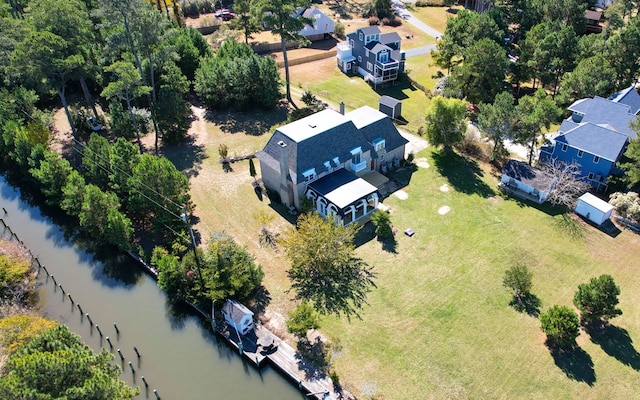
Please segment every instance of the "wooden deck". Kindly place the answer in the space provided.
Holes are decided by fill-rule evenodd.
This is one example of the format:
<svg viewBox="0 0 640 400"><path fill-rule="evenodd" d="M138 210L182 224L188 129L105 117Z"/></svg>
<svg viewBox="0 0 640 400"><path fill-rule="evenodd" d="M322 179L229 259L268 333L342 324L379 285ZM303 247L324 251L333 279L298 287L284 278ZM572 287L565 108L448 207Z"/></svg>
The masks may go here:
<svg viewBox="0 0 640 400"><path fill-rule="evenodd" d="M240 352L240 343L242 343L242 355L256 367L261 368L266 360L293 382L297 383L298 387L310 398L321 400L335 400L353 398L349 393L336 391L330 377L302 359L301 355L292 347L261 325L257 325L254 330L245 335L240 337L235 330L224 323L217 323L216 330L229 344ZM259 343L264 342L270 342L274 341L274 346L266 351Z"/></svg>

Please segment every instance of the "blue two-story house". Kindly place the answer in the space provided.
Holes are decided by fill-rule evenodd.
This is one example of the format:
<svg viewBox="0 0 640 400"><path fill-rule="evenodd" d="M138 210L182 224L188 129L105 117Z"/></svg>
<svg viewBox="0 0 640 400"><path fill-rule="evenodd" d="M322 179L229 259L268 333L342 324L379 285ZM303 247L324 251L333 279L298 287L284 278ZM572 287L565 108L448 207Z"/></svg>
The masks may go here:
<svg viewBox="0 0 640 400"><path fill-rule="evenodd" d="M360 74L366 81L376 85L395 81L405 69L405 54L401 49L401 37L395 32L382 34L378 26L361 28L347 35L347 40L338 44L337 57L337 66L343 72L349 75Z"/></svg>
<svg viewBox="0 0 640 400"><path fill-rule="evenodd" d="M593 98L582 99L575 102L568 108L573 114L563 122L558 131L558 135L553 141L551 145L542 147L540 154L540 162L543 163L555 160L569 164L574 163L579 164L579 170L575 173L593 186L597 190L605 190L607 186L607 178L612 175L620 176L622 172L616 165L631 139L636 138L636 134L630 126L630 122L635 121L640 110L640 96L633 86L611 96L607 99L597 96Z"/></svg>

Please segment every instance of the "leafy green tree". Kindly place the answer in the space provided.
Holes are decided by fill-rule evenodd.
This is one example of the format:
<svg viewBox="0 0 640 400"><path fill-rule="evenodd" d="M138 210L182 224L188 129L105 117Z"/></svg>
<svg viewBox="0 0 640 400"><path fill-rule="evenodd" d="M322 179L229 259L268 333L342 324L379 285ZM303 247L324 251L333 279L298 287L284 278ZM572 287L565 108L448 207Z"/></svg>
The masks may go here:
<svg viewBox="0 0 640 400"><path fill-rule="evenodd" d="M640 43L637 39L640 35L640 14L636 14L634 17L630 18L627 24L607 40L606 47L606 52L608 60L615 60L611 65L616 71L616 80L618 87L627 87L634 82L638 75L638 70L640 70Z"/></svg>
<svg viewBox="0 0 640 400"><path fill-rule="evenodd" d="M620 289L610 275L605 274L591 279L589 283L580 284L577 291L574 296L574 304L581 312L582 319L587 322L594 322L600 320L608 321L610 319L622 314L622 311L616 307L619 301L618 296L620 293Z"/></svg>
<svg viewBox="0 0 640 400"><path fill-rule="evenodd" d="M171 254L166 250L160 247L155 247L152 254L151 264L157 268L158 272L158 286L166 292L169 299L173 302L179 302L188 300L190 285L188 270L189 270L185 264L180 262L180 259L175 255Z"/></svg>
<svg viewBox="0 0 640 400"><path fill-rule="evenodd" d="M320 326L320 316L318 313L310 303L306 301L301 301L293 311L289 313L289 317L286 322L287 330L299 339L306 339L307 331L314 329L318 329Z"/></svg>
<svg viewBox="0 0 640 400"><path fill-rule="evenodd" d="M174 40L174 47L180 58L175 62L190 83L194 81L195 77L195 73L199 66L201 59L212 55L211 49L202 36L195 28L188 27L181 30Z"/></svg>
<svg viewBox="0 0 640 400"><path fill-rule="evenodd" d="M130 179L133 175L135 166L139 163L141 155L138 148L131 142L119 136L113 145L109 146L109 150L107 156L109 168L109 188L114 192L129 206L128 198L130 190Z"/></svg>
<svg viewBox="0 0 640 400"><path fill-rule="evenodd" d="M183 212L183 207L189 204L190 200L189 193L189 182L186 176L176 169L175 165L165 157L160 157L147 154L143 154L133 167L132 174L128 182L129 191L128 208L134 215L142 221L151 221L155 232L169 239L173 237L173 231L179 232L184 229L184 223L179 217Z"/></svg>
<svg viewBox="0 0 640 400"><path fill-rule="evenodd" d="M536 10L540 20L557 22L559 25L571 27L576 32L583 33L585 24L584 16L589 2L581 0L532 0L532 7Z"/></svg>
<svg viewBox="0 0 640 400"><path fill-rule="evenodd" d="M264 274L261 267L255 263L252 257L245 247L240 246L229 236L223 234L213 235L213 239L204 251L200 266L205 286L204 290L208 299L213 301L222 300L226 298L234 298L242 301L247 299L261 284Z"/></svg>
<svg viewBox="0 0 640 400"><path fill-rule="evenodd" d="M64 197L63 192L63 188L66 184L71 171L73 170L68 160L64 158L60 157L58 153L51 151L44 151L44 160L41 160L38 167L30 169L30 173L40 184L40 190L45 197L45 202L51 206L59 207Z"/></svg>
<svg viewBox="0 0 640 400"><path fill-rule="evenodd" d="M607 59L603 55L599 54L592 57L580 60L574 70L564 75L560 87L559 102L568 104L578 99L588 98L597 96L606 97L613 92L615 86L616 72Z"/></svg>
<svg viewBox="0 0 640 400"><path fill-rule="evenodd" d="M455 143L460 142L464 137L466 130L465 114L466 110L466 103L462 100L439 97L435 97L431 102L430 106L427 110L425 118L425 131L429 142L434 146L444 146L445 150L449 151Z"/></svg>
<svg viewBox="0 0 640 400"><path fill-rule="evenodd" d="M380 210L376 210L371 216L371 220L375 227L376 227L375 232L378 238L382 239L391 238L393 234L392 226L389 214L387 212Z"/></svg>
<svg viewBox="0 0 640 400"><path fill-rule="evenodd" d="M195 91L210 108L233 108L239 110L248 110L254 108L270 109L274 107L280 98L279 85L279 76L275 62L272 58L258 56L248 45L231 40L226 40L214 56L203 60L200 67L196 72L195 85Z"/></svg>
<svg viewBox="0 0 640 400"><path fill-rule="evenodd" d="M292 287L295 291L297 299L309 301L320 313L351 316L357 315L357 310L366 304L366 295L375 285L374 281L375 275L372 268L354 254L354 239L359 227L355 224L344 226L338 226L332 218L324 219L316 213L302 214L298 220L297 227L289 229L283 236L281 243L287 257L292 263L287 273L292 282Z"/></svg>
<svg viewBox="0 0 640 400"><path fill-rule="evenodd" d="M75 51L64 38L47 31L31 31L24 40L17 45L11 57L11 63L13 71L20 71L21 79L40 91L45 92L53 88L59 97L64 108L70 127L75 135L75 129L66 98L66 88L69 81L79 70L85 62L83 55Z"/></svg>
<svg viewBox="0 0 640 400"><path fill-rule="evenodd" d="M78 217L82 210L82 206L84 202L84 194L86 185L84 177L78 171L72 170L68 177L65 185L62 189L63 197L60 206L68 215Z"/></svg>
<svg viewBox="0 0 640 400"><path fill-rule="evenodd" d="M6 316L0 320L0 346L5 354L11 355L17 350L25 345L37 336L59 324L55 321L46 319L34 314L17 314L15 315Z"/></svg>
<svg viewBox="0 0 640 400"><path fill-rule="evenodd" d="M453 68L452 75L454 85L467 99L470 103L492 102L496 95L505 89L505 78L509 62L506 52L503 47L488 38L484 38L468 47L465 52L464 63Z"/></svg>
<svg viewBox="0 0 640 400"><path fill-rule="evenodd" d="M71 333L65 325L59 325L38 336L11 356L8 363L8 374L0 379L0 397L7 399L20 399L24 398L51 399L56 398L109 400L132 399L138 394L139 390L128 387L124 382L119 380L121 369L110 362L114 356L105 349L99 354L95 354L89 347L82 343L79 337Z"/></svg>
<svg viewBox="0 0 640 400"><path fill-rule="evenodd" d="M562 112L550 95L543 89L539 88L532 96L525 96L520 99L514 113L515 120L513 129L515 142L524 145L528 147L529 164L532 164L536 151L539 136L543 127L549 130L553 122L557 121Z"/></svg>
<svg viewBox="0 0 640 400"><path fill-rule="evenodd" d="M234 10L236 17L231 22L232 27L243 32L245 40L245 44L248 44L248 40L252 38L252 33L257 33L262 31L262 27L260 23L260 19L256 16L256 10L254 10L254 2L251 0L234 0Z"/></svg>
<svg viewBox="0 0 640 400"><path fill-rule="evenodd" d="M111 172L110 157L111 146L106 138L96 133L92 133L87 144L82 151L82 164L85 169L85 176L89 182L106 191L109 186L109 176Z"/></svg>
<svg viewBox="0 0 640 400"><path fill-rule="evenodd" d="M507 270L505 272L503 280L503 286L512 290L515 298L520 302L522 302L525 296L531 293L532 285L532 273L526 265L521 263L518 263Z"/></svg>
<svg viewBox="0 0 640 400"><path fill-rule="evenodd" d="M111 192L104 192L94 185L90 184L85 187L83 204L79 216L80 226L91 236L103 238L109 244L115 245L121 248L129 248L129 240L133 233L133 229L130 220L119 211L120 207L120 203L116 195Z"/></svg>
<svg viewBox="0 0 640 400"><path fill-rule="evenodd" d="M140 131L137 120L133 112L132 101L142 95L150 93L151 87L142 84L141 77L134 65L129 62L122 61L118 61L113 64L105 68L105 71L113 74L114 80L107 85L102 92L102 96L110 99L114 97L126 102L127 107L136 135L141 154L144 150L140 137Z"/></svg>
<svg viewBox="0 0 640 400"><path fill-rule="evenodd" d="M286 43L292 41L303 43L307 40L298 33L303 29L305 25L314 25L311 19L298 15L297 10L307 8L310 4L309 0L258 0L256 4L264 25L271 28L273 33L280 36L285 71L286 97L287 101L295 108L298 109L291 96L289 66Z"/></svg>
<svg viewBox="0 0 640 400"><path fill-rule="evenodd" d="M578 337L580 324L578 316L573 310L565 306L555 305L540 315L540 320L542 329L547 336L547 340L550 345L555 345L562 348L571 347L575 344L575 339Z"/></svg>
<svg viewBox="0 0 640 400"><path fill-rule="evenodd" d="M490 157L492 161L504 156L507 152L504 146L504 140L511 136L514 124L515 108L513 95L510 92L506 91L498 94L495 98L493 104L487 104L483 103L479 104L478 126L485 136L493 142L494 144Z"/></svg>

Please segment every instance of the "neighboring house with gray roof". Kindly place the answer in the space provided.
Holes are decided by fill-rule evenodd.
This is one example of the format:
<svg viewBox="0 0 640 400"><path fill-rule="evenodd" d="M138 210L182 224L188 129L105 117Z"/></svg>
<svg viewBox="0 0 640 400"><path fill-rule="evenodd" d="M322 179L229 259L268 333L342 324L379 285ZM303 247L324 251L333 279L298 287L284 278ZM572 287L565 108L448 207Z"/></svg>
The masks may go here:
<svg viewBox="0 0 640 400"><path fill-rule="evenodd" d="M379 201L379 196L375 187L367 183L362 177L374 171L380 170L385 163L403 159L407 140L402 137L388 116L368 106L364 106L346 114L327 109L278 128L261 151L256 154L260 162L262 181L266 187L278 193L283 204L289 207L300 208L301 200L309 197L318 213L324 216L332 214L342 223L347 224L360 219L374 211Z"/></svg>
<svg viewBox="0 0 640 400"><path fill-rule="evenodd" d="M397 31L383 34L377 26L369 26L348 34L345 41L338 44L337 57L337 66L344 73L351 75L359 74L368 82L376 85L394 81L405 71L405 54L401 49L401 39Z"/></svg>
<svg viewBox="0 0 640 400"><path fill-rule="evenodd" d="M246 335L254 327L253 320L254 313L241 303L228 299L224 304L222 308L222 312L226 322L237 331L239 335Z"/></svg>
<svg viewBox="0 0 640 400"><path fill-rule="evenodd" d="M574 162L580 165L578 174L597 190L605 190L607 186L607 178L612 175L621 175L622 171L615 166L624 152L630 140L638 137L629 124L636 120L640 109L640 96L633 86L623 90L606 99L598 97L576 100L568 109L573 113L570 117L563 121L558 131L558 135L550 146L541 147L540 159L542 163L557 160L569 164Z"/></svg>

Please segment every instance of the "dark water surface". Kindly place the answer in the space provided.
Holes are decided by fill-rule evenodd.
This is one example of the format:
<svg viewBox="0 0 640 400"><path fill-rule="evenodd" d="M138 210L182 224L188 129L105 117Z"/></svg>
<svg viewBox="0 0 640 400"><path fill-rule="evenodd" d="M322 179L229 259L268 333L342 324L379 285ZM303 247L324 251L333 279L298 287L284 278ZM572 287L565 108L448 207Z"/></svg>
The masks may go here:
<svg viewBox="0 0 640 400"><path fill-rule="evenodd" d="M54 277L60 288L42 271L39 278L41 308L46 316L66 324L97 352L102 347L111 348L106 340L107 335L113 345L114 361L123 367L122 379L129 384L140 386L140 399L155 399L154 388L161 399L204 399L299 400L305 398L296 388L269 366L259 371L241 359L237 353L218 340L204 322L187 312L173 309L167 305L165 295L156 285L154 280L142 272L132 260L124 255L103 263L65 239L62 230L41 214L39 210L22 201L18 192L0 178L0 206L8 212L0 211L3 219ZM141 379L143 375L150 386L147 391ZM103 338L99 335L95 325L99 325ZM93 327L86 317L87 312L93 322ZM136 356L134 346L139 350L141 357ZM121 350L124 360L120 359L117 349Z"/></svg>

